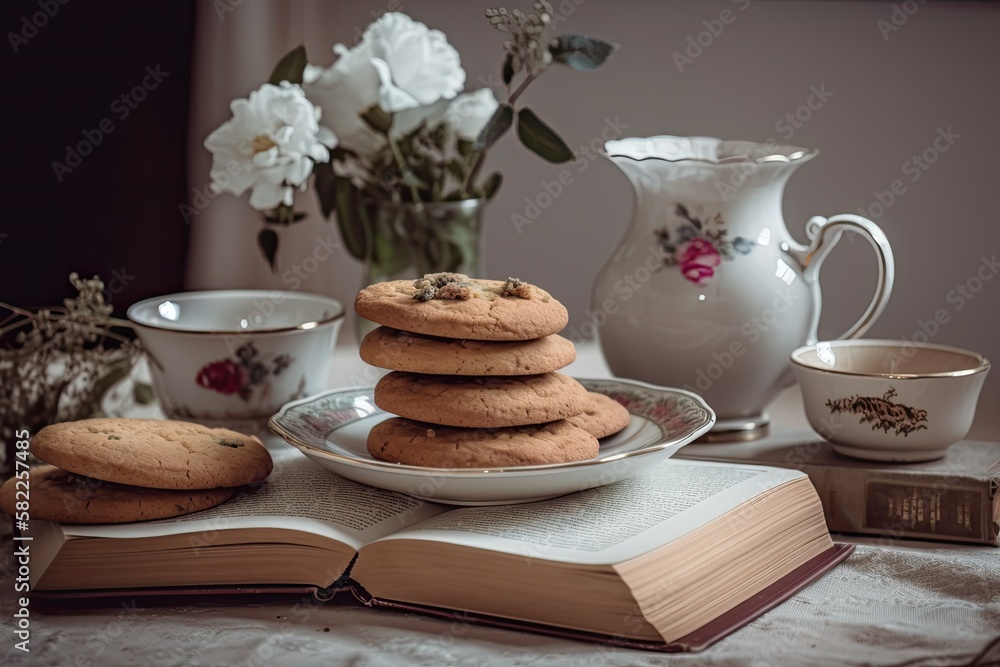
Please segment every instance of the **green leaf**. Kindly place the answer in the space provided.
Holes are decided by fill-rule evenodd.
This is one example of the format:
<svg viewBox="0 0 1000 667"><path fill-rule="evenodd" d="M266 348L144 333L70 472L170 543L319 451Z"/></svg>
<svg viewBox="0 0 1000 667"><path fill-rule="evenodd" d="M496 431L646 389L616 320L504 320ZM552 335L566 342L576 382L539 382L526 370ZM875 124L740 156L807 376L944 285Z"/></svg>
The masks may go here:
<svg viewBox="0 0 1000 667"><path fill-rule="evenodd" d="M574 159L574 153L558 135L555 131L537 117L530 108L525 107L518 111L518 137L527 148L546 160L553 163L563 163Z"/></svg>
<svg viewBox="0 0 1000 667"><path fill-rule="evenodd" d="M258 245L262 253L268 262L272 272L276 272L276 266L275 261L278 244L278 236L275 230L267 227L259 232L257 239Z"/></svg>
<svg viewBox="0 0 1000 667"><path fill-rule="evenodd" d="M502 68L502 79L505 84L509 85L513 79L514 73L512 61L512 57L509 53L505 59Z"/></svg>
<svg viewBox="0 0 1000 667"><path fill-rule="evenodd" d="M148 405L154 403L155 397L152 387L148 384L140 382L135 382L133 386L133 398L138 405Z"/></svg>
<svg viewBox="0 0 1000 667"><path fill-rule="evenodd" d="M302 84L304 70L307 63L306 51L304 45L300 45L284 56L277 64L268 80L269 84L278 85L282 81L288 81L295 84Z"/></svg>
<svg viewBox="0 0 1000 667"><path fill-rule="evenodd" d="M336 185L337 177L333 169L332 161L323 163L316 163L314 166L314 186L320 205L323 216L328 220L332 213L336 208L336 198L337 194Z"/></svg>
<svg viewBox="0 0 1000 667"><path fill-rule="evenodd" d="M618 45L596 38L573 34L565 34L557 37L555 45L549 48L554 61L564 64L574 69L586 71L598 69L617 50Z"/></svg>
<svg viewBox="0 0 1000 667"><path fill-rule="evenodd" d="M338 225L343 241L350 254L357 259L362 261L366 259L367 250L365 226L359 212L356 191L347 178L335 177L334 187L335 193L335 207Z"/></svg>
<svg viewBox="0 0 1000 667"><path fill-rule="evenodd" d="M509 130L512 124L513 120L514 111L511 105L505 103L500 105L480 132L476 140L474 147L475 151L481 151L489 148L505 133Z"/></svg>
<svg viewBox="0 0 1000 667"><path fill-rule="evenodd" d="M472 155L475 149L473 142L461 138L457 140L457 150L460 156L467 159Z"/></svg>
<svg viewBox="0 0 1000 667"><path fill-rule="evenodd" d="M458 159L453 159L446 162L446 167L449 173L457 180L461 182L465 177L465 163Z"/></svg>
<svg viewBox="0 0 1000 667"><path fill-rule="evenodd" d="M391 113L384 110L376 104L370 107L360 115L363 121L374 131L384 135L387 134L392 125L393 117Z"/></svg>
<svg viewBox="0 0 1000 667"><path fill-rule="evenodd" d="M481 196L488 200L493 198L502 183L503 179L502 174L498 171L491 173L485 180L480 187Z"/></svg>

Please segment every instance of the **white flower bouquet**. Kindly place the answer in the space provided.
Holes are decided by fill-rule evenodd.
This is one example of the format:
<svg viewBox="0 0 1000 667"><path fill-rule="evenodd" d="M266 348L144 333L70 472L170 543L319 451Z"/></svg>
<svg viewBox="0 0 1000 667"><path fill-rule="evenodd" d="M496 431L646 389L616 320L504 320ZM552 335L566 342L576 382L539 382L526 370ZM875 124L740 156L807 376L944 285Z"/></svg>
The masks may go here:
<svg viewBox="0 0 1000 667"><path fill-rule="evenodd" d="M516 123L519 140L529 149L552 163L573 160L572 150L528 107L514 107L525 88L555 62L583 71L600 67L617 47L607 42L579 35L552 35L552 5L540 0L532 13L502 9L486 10L491 25L508 34L502 71L506 101L498 102L489 87L463 94L466 77L458 54L442 33L399 13L387 13L371 24L355 47L333 46L336 59L329 67L310 65L302 45L281 58L267 84L231 105L233 117L212 133L203 144L213 154L212 189L240 196L250 190L249 205L263 213L266 225L258 231L258 244L273 270L278 246L277 227L295 222L304 215L295 211L295 192L307 190L311 179L325 217L335 212L345 246L354 257L369 261L381 249L380 262L395 265L407 260L393 255L394 240L378 238L394 225L377 225L368 207L381 202L414 208L418 219L431 220L421 212L431 203L491 199L503 180L499 171L480 177L487 150ZM447 257L439 268L457 267L468 250L449 242L452 251L442 253L439 238L434 254Z"/></svg>

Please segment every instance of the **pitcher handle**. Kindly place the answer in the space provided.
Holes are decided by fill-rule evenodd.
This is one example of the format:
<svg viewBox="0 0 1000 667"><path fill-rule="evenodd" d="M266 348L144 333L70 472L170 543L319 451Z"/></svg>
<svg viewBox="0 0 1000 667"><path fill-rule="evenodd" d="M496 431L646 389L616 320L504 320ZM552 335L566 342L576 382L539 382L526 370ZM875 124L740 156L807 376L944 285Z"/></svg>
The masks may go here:
<svg viewBox="0 0 1000 667"><path fill-rule="evenodd" d="M859 233L869 241L875 251L878 265L878 278L876 291L866 311L856 323L840 336L838 340L857 338L867 331L884 310L892 290L894 278L894 257L887 238L882 230L872 221L860 216L851 214L842 214L827 218L816 216L811 218L806 225L806 233L811 242L801 255L800 260L803 278L809 283L816 283L819 278L819 270L822 262L838 241L843 231L848 230ZM818 313L812 324L809 344L815 343L817 339Z"/></svg>

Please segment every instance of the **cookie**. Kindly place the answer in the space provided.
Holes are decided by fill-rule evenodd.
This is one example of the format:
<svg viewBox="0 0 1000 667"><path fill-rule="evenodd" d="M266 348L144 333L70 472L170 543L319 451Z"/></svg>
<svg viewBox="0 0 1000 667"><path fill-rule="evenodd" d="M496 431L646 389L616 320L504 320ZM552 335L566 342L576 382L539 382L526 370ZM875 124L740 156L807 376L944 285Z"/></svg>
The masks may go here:
<svg viewBox="0 0 1000 667"><path fill-rule="evenodd" d="M630 422L631 416L627 409L615 400L605 395L594 392L588 392L588 404L583 413L567 419L570 423L586 431L597 438L603 438L614 434L625 428Z"/></svg>
<svg viewBox="0 0 1000 667"><path fill-rule="evenodd" d="M491 428L538 424L566 418L582 413L588 404L587 391L577 382L564 374L556 373L514 377L473 377L413 374L395 371L383 377L374 389L374 403L385 411L414 420L451 426Z"/></svg>
<svg viewBox="0 0 1000 667"><path fill-rule="evenodd" d="M514 376L545 373L555 371L573 362L576 356L575 347L568 339L555 335L527 341L486 341L432 337L383 327L379 327L369 333L360 344L360 357L370 365L393 370L429 374Z"/></svg>
<svg viewBox="0 0 1000 667"><path fill-rule="evenodd" d="M538 425L496 429L474 429L445 427L399 418L390 418L374 426L368 436L367 447L370 454L377 459L400 464L439 468L497 468L565 463L590 459L598 454L599 444L593 436L564 420Z"/></svg>
<svg viewBox="0 0 1000 667"><path fill-rule="evenodd" d="M355 300L355 310L361 316L384 326L421 334L450 338L495 341L529 340L556 334L568 324L567 308L542 289L513 279L506 281L471 279L459 274L430 274L422 280L385 282L372 285L360 291Z"/></svg>
<svg viewBox="0 0 1000 667"><path fill-rule="evenodd" d="M51 465L33 467L30 473L30 518L65 523L116 523L171 518L217 506L232 497L237 489L223 488L200 490L175 490L153 489L117 484L79 476ZM9 479L0 489L0 510L14 516L18 499L16 490L25 488L24 480L19 488L16 479Z"/></svg>
<svg viewBox="0 0 1000 667"><path fill-rule="evenodd" d="M172 489L211 489L219 487L235 487L262 481L272 471L272 461L267 451L255 437L228 430L179 421L148 419L121 419L103 418L60 423L43 428L31 439L30 450L39 459L76 474L106 481L149 488Z"/></svg>

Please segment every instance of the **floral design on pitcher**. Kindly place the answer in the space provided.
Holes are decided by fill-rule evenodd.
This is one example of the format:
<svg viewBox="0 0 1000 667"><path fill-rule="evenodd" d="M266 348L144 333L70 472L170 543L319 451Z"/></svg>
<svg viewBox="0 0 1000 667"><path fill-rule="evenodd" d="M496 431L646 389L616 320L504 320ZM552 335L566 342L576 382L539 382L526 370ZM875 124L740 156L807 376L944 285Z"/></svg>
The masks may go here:
<svg viewBox="0 0 1000 667"><path fill-rule="evenodd" d="M891 402L890 399L898 395L894 387L890 387L881 398L873 397L862 397L858 395L840 399L828 399L825 404L833 414L842 412L862 415L859 423L870 423L873 431L880 428L886 433L895 428L895 435L907 436L912 432L919 430L926 430L927 410L915 408Z"/></svg>
<svg viewBox="0 0 1000 667"><path fill-rule="evenodd" d="M250 342L237 349L235 359L225 359L207 363L197 372L196 383L203 388L225 395L238 395L243 401L249 401L255 389L261 388L266 395L270 392L270 379L279 375L295 360L289 354L280 354L268 360L262 358L254 344Z"/></svg>
<svg viewBox="0 0 1000 667"><path fill-rule="evenodd" d="M684 204L677 204L675 213L685 221L670 232L666 226L654 232L663 254L662 261L664 266L677 266L686 280L699 286L703 286L707 284L723 261L735 258L738 254L745 255L750 253L757 242L738 236L731 239L719 212L704 220L694 217Z"/></svg>

